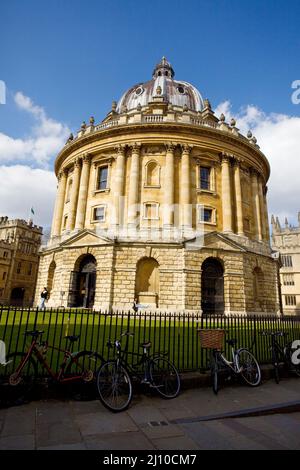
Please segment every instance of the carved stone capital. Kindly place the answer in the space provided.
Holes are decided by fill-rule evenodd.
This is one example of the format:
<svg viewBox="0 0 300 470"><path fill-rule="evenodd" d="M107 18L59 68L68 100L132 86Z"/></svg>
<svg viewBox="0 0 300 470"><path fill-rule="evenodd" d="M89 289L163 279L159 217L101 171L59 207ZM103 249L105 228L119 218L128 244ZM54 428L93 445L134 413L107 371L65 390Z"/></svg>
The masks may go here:
<svg viewBox="0 0 300 470"><path fill-rule="evenodd" d="M219 154L221 164L227 163L225 164L230 164L232 160L232 155L225 152L223 152Z"/></svg>
<svg viewBox="0 0 300 470"><path fill-rule="evenodd" d="M68 170L66 168L62 168L59 172L57 177L58 179L59 182L63 177L67 178Z"/></svg>
<svg viewBox="0 0 300 470"><path fill-rule="evenodd" d="M193 145L186 144L182 144L181 146L182 154L190 154L192 150L193 146Z"/></svg>
<svg viewBox="0 0 300 470"><path fill-rule="evenodd" d="M74 160L73 165L74 163L74 170L77 169L79 169L81 165L81 159L80 157L76 157Z"/></svg>
<svg viewBox="0 0 300 470"><path fill-rule="evenodd" d="M258 178L260 174L258 170L254 167L250 167L249 170L250 171L250 175L252 178L256 178L256 179Z"/></svg>
<svg viewBox="0 0 300 470"><path fill-rule="evenodd" d="M82 163L85 164L89 164L91 160L91 154L87 153L85 153L81 155Z"/></svg>
<svg viewBox="0 0 300 470"><path fill-rule="evenodd" d="M141 149L142 145L142 144L138 142L135 142L130 145L129 146L130 150L131 148L131 153L140 154Z"/></svg>
<svg viewBox="0 0 300 470"><path fill-rule="evenodd" d="M125 144L120 144L115 147L115 151L116 151L118 155L123 155L125 154L125 150L126 146Z"/></svg>
<svg viewBox="0 0 300 470"><path fill-rule="evenodd" d="M175 149L177 145L177 143L173 142L169 142L165 144L166 150L168 152L174 152Z"/></svg>

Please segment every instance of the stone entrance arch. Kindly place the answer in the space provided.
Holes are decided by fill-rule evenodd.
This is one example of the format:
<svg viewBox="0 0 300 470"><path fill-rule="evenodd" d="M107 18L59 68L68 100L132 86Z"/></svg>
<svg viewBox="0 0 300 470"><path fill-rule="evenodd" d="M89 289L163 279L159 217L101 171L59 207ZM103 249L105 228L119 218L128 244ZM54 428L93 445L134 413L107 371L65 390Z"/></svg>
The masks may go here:
<svg viewBox="0 0 300 470"><path fill-rule="evenodd" d="M25 288L20 287L16 287L12 289L10 299L10 305L15 306L23 306L24 302L25 292Z"/></svg>
<svg viewBox="0 0 300 470"><path fill-rule="evenodd" d="M139 303L147 305L150 307L158 307L159 301L159 263L153 258L149 257L145 257L138 261L137 265L136 274L136 281L135 292Z"/></svg>
<svg viewBox="0 0 300 470"><path fill-rule="evenodd" d="M203 314L224 314L224 271L222 263L219 259L211 257L205 260L202 265L201 287L202 293L201 305Z"/></svg>
<svg viewBox="0 0 300 470"><path fill-rule="evenodd" d="M96 260L93 255L87 254L79 258L75 264L75 269L71 272L70 281L68 305L70 307L74 307L93 308L95 295L96 277L96 272L97 264Z"/></svg>

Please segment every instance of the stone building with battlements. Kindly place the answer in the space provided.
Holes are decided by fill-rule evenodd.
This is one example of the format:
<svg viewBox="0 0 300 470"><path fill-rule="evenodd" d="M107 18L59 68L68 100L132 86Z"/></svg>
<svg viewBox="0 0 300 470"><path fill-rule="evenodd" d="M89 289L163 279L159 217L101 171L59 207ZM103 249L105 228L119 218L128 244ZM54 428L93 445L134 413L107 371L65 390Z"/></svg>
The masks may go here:
<svg viewBox="0 0 300 470"><path fill-rule="evenodd" d="M21 306L28 307L33 305L38 269L39 258L38 254L41 243L42 231L42 227L36 226L32 222L19 219L8 220L8 217L0 217L0 304L4 305Z"/></svg>
<svg viewBox="0 0 300 470"><path fill-rule="evenodd" d="M284 314L289 315L300 315L300 211L298 214L298 226L289 225L287 218L285 218L284 226L281 226L279 219L272 216L271 222L272 226L272 248L280 253L281 266L280 271L281 294L282 300L282 309Z"/></svg>
<svg viewBox="0 0 300 470"><path fill-rule="evenodd" d="M42 248L36 298L38 303L40 289L46 285L50 293L49 306L82 307L100 309L131 308L135 299L149 309L211 313L274 313L278 311L276 263L271 255L266 197L270 166L251 132L245 137L239 131L234 120L227 124L224 114L216 117L208 100L203 98L197 89L188 82L174 79L174 69L164 57L155 68L149 81L137 84L124 93L119 102L113 102L111 110L101 124L95 124L93 116L87 125L84 121L76 136L71 135L54 162L58 185L50 241Z"/></svg>

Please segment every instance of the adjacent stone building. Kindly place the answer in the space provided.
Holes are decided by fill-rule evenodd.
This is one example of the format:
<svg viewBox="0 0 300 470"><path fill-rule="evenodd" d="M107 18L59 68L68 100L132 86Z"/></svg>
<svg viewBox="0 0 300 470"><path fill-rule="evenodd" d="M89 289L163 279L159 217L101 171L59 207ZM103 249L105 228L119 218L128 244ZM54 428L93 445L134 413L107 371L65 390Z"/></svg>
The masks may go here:
<svg viewBox="0 0 300 470"><path fill-rule="evenodd" d="M49 306L85 307L98 309L130 308L135 298L147 308L165 310L182 310L209 313L275 313L278 309L276 263L271 256L266 199L269 164L250 131L246 137L240 134L233 119L228 125L224 115L215 116L209 101L203 98L197 89L187 82L175 80L173 67L164 57L153 71L152 79L134 86L124 93L118 103L113 102L111 110L103 121L96 126L93 116L87 125L84 121L75 138L72 134L57 157L55 164L58 186L50 242L42 249L36 300L42 287L47 286L50 293Z"/></svg>
<svg viewBox="0 0 300 470"><path fill-rule="evenodd" d="M18 219L9 221L8 217L0 217L0 305L31 306L33 303L37 277L39 260L38 253L41 244L42 228L35 225L30 221L28 222Z"/></svg>
<svg viewBox="0 0 300 470"><path fill-rule="evenodd" d="M290 226L286 218L283 228L278 218L273 216L271 221L272 225L272 248L280 253L281 264L280 275L283 313L289 315L300 314L300 213L298 213L298 219L299 223L298 227Z"/></svg>

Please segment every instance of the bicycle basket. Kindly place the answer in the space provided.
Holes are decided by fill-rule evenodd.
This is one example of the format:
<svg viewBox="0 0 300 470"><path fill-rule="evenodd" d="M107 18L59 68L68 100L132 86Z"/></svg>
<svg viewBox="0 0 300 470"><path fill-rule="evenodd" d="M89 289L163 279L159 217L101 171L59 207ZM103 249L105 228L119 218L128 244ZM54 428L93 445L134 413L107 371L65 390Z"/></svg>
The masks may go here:
<svg viewBox="0 0 300 470"><path fill-rule="evenodd" d="M198 329L197 331L200 339L201 345L202 348L217 349L221 349L223 345L223 341L225 333L225 330L221 329Z"/></svg>

